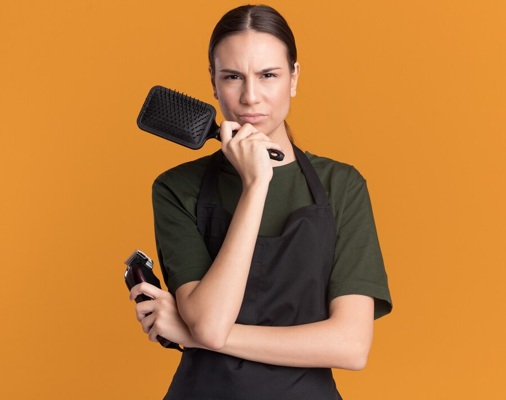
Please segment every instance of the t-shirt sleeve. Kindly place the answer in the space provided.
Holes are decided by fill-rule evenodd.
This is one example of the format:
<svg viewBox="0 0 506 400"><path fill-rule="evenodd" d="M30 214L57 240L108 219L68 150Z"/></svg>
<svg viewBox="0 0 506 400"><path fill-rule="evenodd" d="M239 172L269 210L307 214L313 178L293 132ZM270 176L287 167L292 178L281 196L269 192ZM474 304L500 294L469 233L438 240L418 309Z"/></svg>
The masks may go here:
<svg viewBox="0 0 506 400"><path fill-rule="evenodd" d="M345 192L338 196L340 203L336 205L337 211L337 225L338 231L333 270L332 270L329 288L329 301L339 296L351 294L359 294L373 297L375 301L375 319L387 314L391 311L392 305L385 268L375 225L371 203L366 182L360 174L352 167L347 180Z"/></svg>
<svg viewBox="0 0 506 400"><path fill-rule="evenodd" d="M177 288L186 283L202 279L211 264L211 260L203 239L197 228L195 210L199 186L191 182L186 182L174 172L169 171L155 180L152 187L152 195L155 229L156 246L164 280L170 292L174 294Z"/></svg>

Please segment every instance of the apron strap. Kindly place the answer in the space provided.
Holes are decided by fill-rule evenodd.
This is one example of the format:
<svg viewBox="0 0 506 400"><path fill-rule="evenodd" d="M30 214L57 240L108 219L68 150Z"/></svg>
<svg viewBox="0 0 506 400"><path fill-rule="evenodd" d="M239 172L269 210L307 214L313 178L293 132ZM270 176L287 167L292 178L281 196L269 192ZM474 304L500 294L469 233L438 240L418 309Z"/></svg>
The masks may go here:
<svg viewBox="0 0 506 400"><path fill-rule="evenodd" d="M208 218L215 206L214 195L218 186L218 180L224 156L221 150L219 150L212 155L209 163L203 178L197 201L197 227L200 234L204 237L207 230Z"/></svg>
<svg viewBox="0 0 506 400"><path fill-rule="evenodd" d="M219 175L224 157L223 153L220 149L212 155L210 161L203 178L197 202L197 226L200 234L205 237L205 233L207 230L208 217L215 206L215 193L217 192ZM326 207L328 204L328 199L324 188L314 168L304 152L293 144L294 153L304 175L316 205L320 207Z"/></svg>
<svg viewBox="0 0 506 400"><path fill-rule="evenodd" d="M293 145L295 155L305 177L307 182L316 204L321 207L326 207L328 204L328 198L326 194L325 190L314 168L304 152L301 151L297 146Z"/></svg>

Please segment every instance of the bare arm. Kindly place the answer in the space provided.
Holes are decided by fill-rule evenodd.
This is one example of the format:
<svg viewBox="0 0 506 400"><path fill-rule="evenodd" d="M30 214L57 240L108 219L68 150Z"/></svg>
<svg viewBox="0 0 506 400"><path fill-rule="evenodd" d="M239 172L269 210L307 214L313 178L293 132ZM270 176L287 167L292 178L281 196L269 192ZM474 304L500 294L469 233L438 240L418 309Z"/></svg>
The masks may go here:
<svg viewBox="0 0 506 400"><path fill-rule="evenodd" d="M265 197L261 191L250 190L243 193L240 199L225 240L219 253L208 271L201 281L188 283L182 286L176 291L176 295L179 312L191 331L193 336L205 346L211 348L218 348L222 347L238 315L243 298L253 252L256 240Z"/></svg>
<svg viewBox="0 0 506 400"><path fill-rule="evenodd" d="M222 247L206 274L201 281L188 283L177 289L176 296L180 315L188 326L194 339L207 348L216 349L223 347L236 320L241 306L257 237L269 184L272 177L272 166L266 148L279 148L279 146L269 140L264 134L256 132L255 128L248 124L242 127L232 122L227 122L222 125L221 131L223 151L241 176L243 189ZM238 132L232 140L232 130L240 128Z"/></svg>
<svg viewBox="0 0 506 400"><path fill-rule="evenodd" d="M234 324L223 347L217 350L222 353L253 361L276 365L296 367L323 367L355 370L364 369L372 342L373 332L374 300L368 296L358 295L339 296L331 302L329 319L322 321L298 326L280 327L253 326ZM188 347L209 348L194 337L180 316L175 302L171 294L146 283L143 283L132 288L131 299L143 292L155 300L136 304L136 313L145 333L149 334L150 340L156 341L158 335Z"/></svg>
<svg viewBox="0 0 506 400"><path fill-rule="evenodd" d="M359 295L339 296L330 303L330 319L319 322L296 326L284 327L274 327L235 325L231 331L225 346L219 352L254 361L271 364L298 367L324 367L357 370L364 368L367 361L368 354L371 347L373 334L374 300L370 297Z"/></svg>

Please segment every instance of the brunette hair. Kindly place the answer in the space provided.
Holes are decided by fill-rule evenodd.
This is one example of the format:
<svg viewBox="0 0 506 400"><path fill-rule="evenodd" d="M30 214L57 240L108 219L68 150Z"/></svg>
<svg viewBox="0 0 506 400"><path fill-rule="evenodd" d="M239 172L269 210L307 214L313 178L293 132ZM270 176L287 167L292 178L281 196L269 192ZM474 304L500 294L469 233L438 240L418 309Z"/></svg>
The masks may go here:
<svg viewBox="0 0 506 400"><path fill-rule="evenodd" d="M293 72L294 65L297 60L297 52L294 35L287 22L281 14L271 7L263 5L244 5L231 10L222 17L213 30L210 40L208 54L211 70L214 71L214 51L218 44L224 39L229 36L251 30L259 32L271 34L280 40L285 46L290 67Z"/></svg>
<svg viewBox="0 0 506 400"><path fill-rule="evenodd" d="M211 36L208 51L208 55L211 74L214 74L215 70L214 54L216 48L221 41L230 36L244 32L250 31L254 31L271 34L282 42L285 47L287 55L290 70L293 72L297 61L297 50L294 36L292 31L284 17L272 7L264 5L243 5L229 11L219 20L214 29ZM285 120L285 125L289 138L293 141L292 134Z"/></svg>

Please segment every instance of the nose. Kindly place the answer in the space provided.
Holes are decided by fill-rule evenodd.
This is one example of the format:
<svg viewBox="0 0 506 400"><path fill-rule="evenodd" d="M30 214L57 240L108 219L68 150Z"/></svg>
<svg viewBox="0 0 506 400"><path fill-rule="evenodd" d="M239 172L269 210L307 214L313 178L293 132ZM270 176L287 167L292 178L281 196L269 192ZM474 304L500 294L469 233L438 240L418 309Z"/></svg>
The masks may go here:
<svg viewBox="0 0 506 400"><path fill-rule="evenodd" d="M243 85L243 89L241 95L241 103L244 104L254 104L259 102L260 96L259 89L255 81L250 79L251 80L246 80Z"/></svg>

